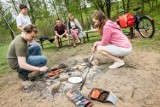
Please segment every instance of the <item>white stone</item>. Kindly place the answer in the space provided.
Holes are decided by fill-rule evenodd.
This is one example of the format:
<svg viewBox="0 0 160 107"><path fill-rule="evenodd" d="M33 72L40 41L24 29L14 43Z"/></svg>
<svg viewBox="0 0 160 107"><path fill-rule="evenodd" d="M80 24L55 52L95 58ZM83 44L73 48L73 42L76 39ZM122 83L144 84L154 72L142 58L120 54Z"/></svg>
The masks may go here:
<svg viewBox="0 0 160 107"><path fill-rule="evenodd" d="M61 82L66 81L67 81L69 77L68 75L69 74L63 73L61 74L60 74L59 78Z"/></svg>

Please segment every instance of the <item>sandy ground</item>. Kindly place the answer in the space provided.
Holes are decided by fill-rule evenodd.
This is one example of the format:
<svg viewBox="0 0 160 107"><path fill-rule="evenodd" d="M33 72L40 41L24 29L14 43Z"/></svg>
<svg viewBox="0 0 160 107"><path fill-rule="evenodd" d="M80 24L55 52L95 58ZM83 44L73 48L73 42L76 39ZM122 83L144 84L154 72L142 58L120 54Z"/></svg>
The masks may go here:
<svg viewBox="0 0 160 107"><path fill-rule="evenodd" d="M107 67L113 62L110 60L104 59L101 55L97 55L96 57L100 56L99 57L99 59L105 63L101 65L103 68L104 73L97 75L94 79L92 83L93 84L85 85L81 93L87 96L92 88L100 88L111 91L125 104L121 107L160 107L160 72L159 74L160 68L160 54L156 52L149 52L146 50L141 51L136 50L132 50L134 51L128 56L124 59L126 63L126 65L125 66L118 69L116 69L112 70ZM52 101L47 99L38 98L31 93L24 92L22 89L22 81L17 77L17 73L16 72L12 72L11 74L3 76L0 77L0 107L75 107L75 106L66 96L62 94L57 94ZM65 60L71 60L76 58L80 58L83 56L89 56L88 52L82 52L79 54L71 54L72 56L65 57L62 61L63 63L64 61ZM96 101L90 100L94 103L94 107L113 107L116 106L109 103L103 103ZM82 44L81 48L80 46L76 47L78 50L78 48L82 50L84 48Z"/></svg>

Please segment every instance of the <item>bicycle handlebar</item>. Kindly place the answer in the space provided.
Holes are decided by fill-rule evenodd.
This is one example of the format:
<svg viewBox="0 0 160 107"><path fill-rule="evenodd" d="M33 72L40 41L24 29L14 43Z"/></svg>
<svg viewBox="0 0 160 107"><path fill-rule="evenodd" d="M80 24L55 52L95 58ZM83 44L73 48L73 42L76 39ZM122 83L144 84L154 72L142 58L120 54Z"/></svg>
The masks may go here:
<svg viewBox="0 0 160 107"><path fill-rule="evenodd" d="M124 14L128 12L129 11L125 10L118 13L121 14L123 13Z"/></svg>
<svg viewBox="0 0 160 107"><path fill-rule="evenodd" d="M122 10L124 11L119 12L119 14L124 14L129 12L126 10ZM133 11L137 11L142 7L137 7L133 9Z"/></svg>
<svg viewBox="0 0 160 107"><path fill-rule="evenodd" d="M136 11L140 9L142 7L138 7L136 8L132 9L135 11Z"/></svg>

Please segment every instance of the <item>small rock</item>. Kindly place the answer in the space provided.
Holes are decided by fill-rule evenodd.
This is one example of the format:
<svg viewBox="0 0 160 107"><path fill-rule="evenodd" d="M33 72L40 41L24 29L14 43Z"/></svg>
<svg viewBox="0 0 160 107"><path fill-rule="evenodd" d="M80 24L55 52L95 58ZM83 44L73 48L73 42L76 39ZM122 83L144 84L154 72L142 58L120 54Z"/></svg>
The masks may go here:
<svg viewBox="0 0 160 107"><path fill-rule="evenodd" d="M61 75L60 73L60 78L59 78L61 82L66 81L67 81L69 77L68 74L64 73L62 73Z"/></svg>
<svg viewBox="0 0 160 107"><path fill-rule="evenodd" d="M23 83L22 81L22 86L23 84L24 89L28 89L29 87L33 85L33 82L29 81L24 81Z"/></svg>
<svg viewBox="0 0 160 107"><path fill-rule="evenodd" d="M98 59L96 59L92 61L91 64L94 65L99 65L99 63Z"/></svg>
<svg viewBox="0 0 160 107"><path fill-rule="evenodd" d="M49 90L51 91L49 92L57 93L59 88L61 84L62 83L58 82L50 86Z"/></svg>
<svg viewBox="0 0 160 107"><path fill-rule="evenodd" d="M67 68L68 66L66 64L62 63L59 65L59 68L63 69L61 68Z"/></svg>

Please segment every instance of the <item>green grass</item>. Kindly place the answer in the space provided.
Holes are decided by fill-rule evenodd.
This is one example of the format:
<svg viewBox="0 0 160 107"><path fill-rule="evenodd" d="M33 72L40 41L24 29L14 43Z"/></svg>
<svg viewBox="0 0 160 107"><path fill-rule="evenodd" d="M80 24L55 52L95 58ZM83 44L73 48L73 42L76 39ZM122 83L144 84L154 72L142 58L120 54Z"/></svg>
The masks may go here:
<svg viewBox="0 0 160 107"><path fill-rule="evenodd" d="M156 31L153 37L151 38L144 38L140 37L139 33L137 36L138 36L138 39L134 38L136 39L132 39L135 41L132 41L133 48L134 46L135 48L140 50L145 49L146 51L146 48L149 52L149 50L153 50L159 52L160 52L160 35L159 34L160 32L157 28Z"/></svg>
<svg viewBox="0 0 160 107"><path fill-rule="evenodd" d="M150 15L154 20L155 18L156 31L154 36L150 39L151 38L145 39L141 38L139 34L135 35L139 37L137 38L139 39L135 38L132 40L132 43L134 50L144 50L142 49L149 51L153 50L159 52L160 52L160 29L160 22L159 18L160 16L159 12L155 11L151 12L153 13L147 14ZM46 42L44 46L44 49L41 50L44 52L42 52L49 60L47 65L51 66L56 63L64 59L61 57L65 57L67 58L73 55L77 52L79 48L77 47L74 49L72 49L68 50L67 46L66 48L67 42L64 42L60 52L55 52L55 47L56 49L55 42L52 43ZM8 47L8 45L0 45L0 60L1 58L0 65L0 75L2 75L10 73L10 72L14 70L11 70L8 66L6 60L6 55ZM100 38L98 34L96 33L91 33L90 32L89 37L93 36L97 36L97 39L96 37L92 38L89 38L89 43L86 38L86 42L85 44L81 44L82 47L88 47L88 49L90 49L95 41L100 40ZM128 29L123 29L124 32L128 32ZM89 52L92 50L88 50L82 49L88 52ZM81 51L80 52L80 54L85 52ZM81 50L81 48L79 49ZM70 56L67 56L68 55ZM52 59L53 58L55 59Z"/></svg>
<svg viewBox="0 0 160 107"><path fill-rule="evenodd" d="M1 49L0 54L0 60L1 58L0 65L0 75L9 73L11 70L8 66L6 60L6 56L8 45L0 45L0 51Z"/></svg>
<svg viewBox="0 0 160 107"><path fill-rule="evenodd" d="M155 11L150 14L150 15L155 21L155 25L157 29L160 29L160 19L159 21L160 15L158 11Z"/></svg>

